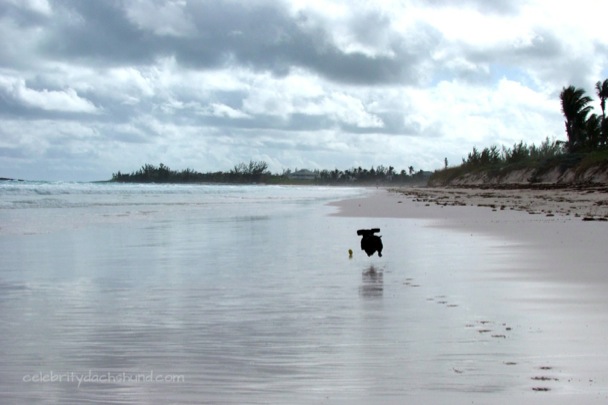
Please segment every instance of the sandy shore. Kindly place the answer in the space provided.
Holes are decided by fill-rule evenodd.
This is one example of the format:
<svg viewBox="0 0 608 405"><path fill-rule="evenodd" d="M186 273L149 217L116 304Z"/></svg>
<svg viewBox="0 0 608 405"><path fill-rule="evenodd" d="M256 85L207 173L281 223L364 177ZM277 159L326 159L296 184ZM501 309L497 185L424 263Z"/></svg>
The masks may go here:
<svg viewBox="0 0 608 405"><path fill-rule="evenodd" d="M542 187L499 188L409 188L393 189L397 199L399 195L408 196L407 200L418 204L410 205L406 214L397 207L387 210L388 206L384 204L379 200L365 206L347 204L342 206L344 213L350 215L376 215L402 217L441 218L446 216L429 210L420 208L435 205L444 207L449 206L468 206L487 207L494 211L514 210L526 212L530 214L550 217L555 216L570 216L587 221L593 220L604 221L608 220L608 187ZM357 209L367 209L382 208L373 212L358 212ZM393 200L385 202L392 206Z"/></svg>
<svg viewBox="0 0 608 405"><path fill-rule="evenodd" d="M406 218L432 220L433 226L459 229L463 231L491 234L510 240L526 249L536 249L544 260L534 269L541 278L548 277L574 283L590 283L603 282L608 288L608 272L604 269L608 260L608 250L605 246L608 239L608 190L599 188L581 190L571 189L536 190L532 189L492 190L472 188L404 188L379 191L365 198L342 201L335 204L341 209L338 215L360 217Z"/></svg>
<svg viewBox="0 0 608 405"><path fill-rule="evenodd" d="M537 318L539 333L528 338L541 348L548 348L545 354L559 364L559 370L569 370L558 376L551 372L553 366L533 377L532 384L522 388L522 395L517 397L518 403L604 403L608 401L608 305L608 250L605 245L608 240L608 193L605 188L569 189L535 189L410 188L395 190L381 190L366 197L335 203L340 209L337 215L352 217L408 218L420 225L461 232L464 237L493 237L508 241L509 247L526 259L525 266L504 264L510 276L497 276L495 280L488 278L487 287L492 288L492 283L502 280L516 280L519 285L534 285L534 291L552 291L549 297L531 296L513 308L513 316L523 319L533 313ZM474 403L500 403L499 398L473 395ZM527 396L525 390L531 390L544 396ZM543 302L542 308L537 304Z"/></svg>

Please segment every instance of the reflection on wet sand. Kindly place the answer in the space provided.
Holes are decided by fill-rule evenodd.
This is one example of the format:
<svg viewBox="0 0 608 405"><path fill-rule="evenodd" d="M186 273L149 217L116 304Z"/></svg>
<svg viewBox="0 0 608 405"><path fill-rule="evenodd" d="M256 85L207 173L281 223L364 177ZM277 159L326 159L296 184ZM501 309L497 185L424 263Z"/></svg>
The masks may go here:
<svg viewBox="0 0 608 405"><path fill-rule="evenodd" d="M364 269L362 273L362 283L359 290L361 297L381 297L383 294L383 272L378 268L372 265Z"/></svg>

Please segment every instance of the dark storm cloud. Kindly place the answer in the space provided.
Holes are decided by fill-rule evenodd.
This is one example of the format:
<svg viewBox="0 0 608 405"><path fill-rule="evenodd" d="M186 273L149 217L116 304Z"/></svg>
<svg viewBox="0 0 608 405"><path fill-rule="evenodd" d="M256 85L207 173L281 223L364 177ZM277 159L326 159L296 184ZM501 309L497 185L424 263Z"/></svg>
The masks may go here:
<svg viewBox="0 0 608 405"><path fill-rule="evenodd" d="M395 39L391 45L392 55L368 55L361 52L346 52L338 47L327 27L309 23L309 17L303 14L293 16L279 3L247 3L243 5L223 1L188 4L184 12L196 30L185 35L160 35L131 21L126 12L127 3L118 0L85 1L55 1L53 8L58 17L53 20L50 34L42 47L49 57L79 61L84 64L118 65L123 64L148 64L160 57L173 56L183 65L198 69L218 68L232 64L245 66L255 71L267 71L278 76L287 75L293 67L304 68L334 81L358 84L377 84L416 80L416 65L425 56L426 50L417 45L419 41L408 43ZM370 31L385 29L383 18L378 18L366 27Z"/></svg>
<svg viewBox="0 0 608 405"><path fill-rule="evenodd" d="M61 0L53 3L53 7L55 16L48 27L49 33L42 46L42 50L50 58L90 64L118 65L127 64L144 64L152 62L162 51L166 47L160 39L156 38L150 33L139 29L129 21L122 7L123 2L117 0L97 1Z"/></svg>
<svg viewBox="0 0 608 405"><path fill-rule="evenodd" d="M22 7L17 7L16 4L6 3L0 2L0 20L10 20L16 25L21 28L30 28L42 25L48 22L48 17L38 11Z"/></svg>
<svg viewBox="0 0 608 405"><path fill-rule="evenodd" d="M360 84L377 84L416 80L415 67L427 51L419 46L421 40L409 44L397 39L391 44L392 56L372 56L357 52L345 52L336 45L328 29L307 24L308 17L302 13L294 19L277 5L269 5L252 8L235 8L233 4L219 2L210 7L198 10L195 16L195 22L200 32L200 38L208 39L212 48L206 52L214 55L223 54L226 58L248 66L256 70L266 70L278 75L286 75L293 66L301 67L315 72L333 81ZM180 59L195 64L205 64L205 53L194 52L180 53ZM386 29L382 20L368 22L368 29L379 31Z"/></svg>

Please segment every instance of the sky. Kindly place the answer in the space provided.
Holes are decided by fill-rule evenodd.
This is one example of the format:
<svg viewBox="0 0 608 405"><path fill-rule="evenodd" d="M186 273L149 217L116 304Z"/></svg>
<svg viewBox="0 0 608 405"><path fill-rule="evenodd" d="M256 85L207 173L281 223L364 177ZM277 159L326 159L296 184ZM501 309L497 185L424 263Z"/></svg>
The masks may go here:
<svg viewBox="0 0 608 405"><path fill-rule="evenodd" d="M392 166L397 169L434 170L461 163L473 147L510 146L522 140L527 144L566 139L559 98L560 89L572 85L584 88L594 101L595 112L601 113L594 86L597 81L608 78L608 3L604 0L402 0L372 1L334 0L98 0L0 0L0 171L0 176L27 180L72 181L106 180L116 171L133 172L145 164L164 164L174 170L228 171L241 162L265 161L274 174L289 170Z"/></svg>

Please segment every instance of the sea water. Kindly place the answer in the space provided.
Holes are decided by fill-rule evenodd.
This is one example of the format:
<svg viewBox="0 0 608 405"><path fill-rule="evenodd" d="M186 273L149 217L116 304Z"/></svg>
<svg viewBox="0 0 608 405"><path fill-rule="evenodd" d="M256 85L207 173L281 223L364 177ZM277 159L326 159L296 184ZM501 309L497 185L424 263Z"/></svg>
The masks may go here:
<svg viewBox="0 0 608 405"><path fill-rule="evenodd" d="M428 226L425 221L388 218L346 218L330 215L337 210L326 203L373 192L362 188L200 185L153 185L3 182L0 187L0 402L54 404L110 403L121 404L214 403L303 403L332 402L359 403L406 398L431 392L456 393L486 392L501 393L528 388L528 377L521 378L522 367L537 368L530 359L520 318L513 308L512 286L490 281L499 269L518 260L508 242L489 238L477 238ZM383 257L368 257L360 249L356 229L381 227L385 248ZM518 345L505 339L520 332ZM509 368L510 363L520 363L519 369Z"/></svg>

